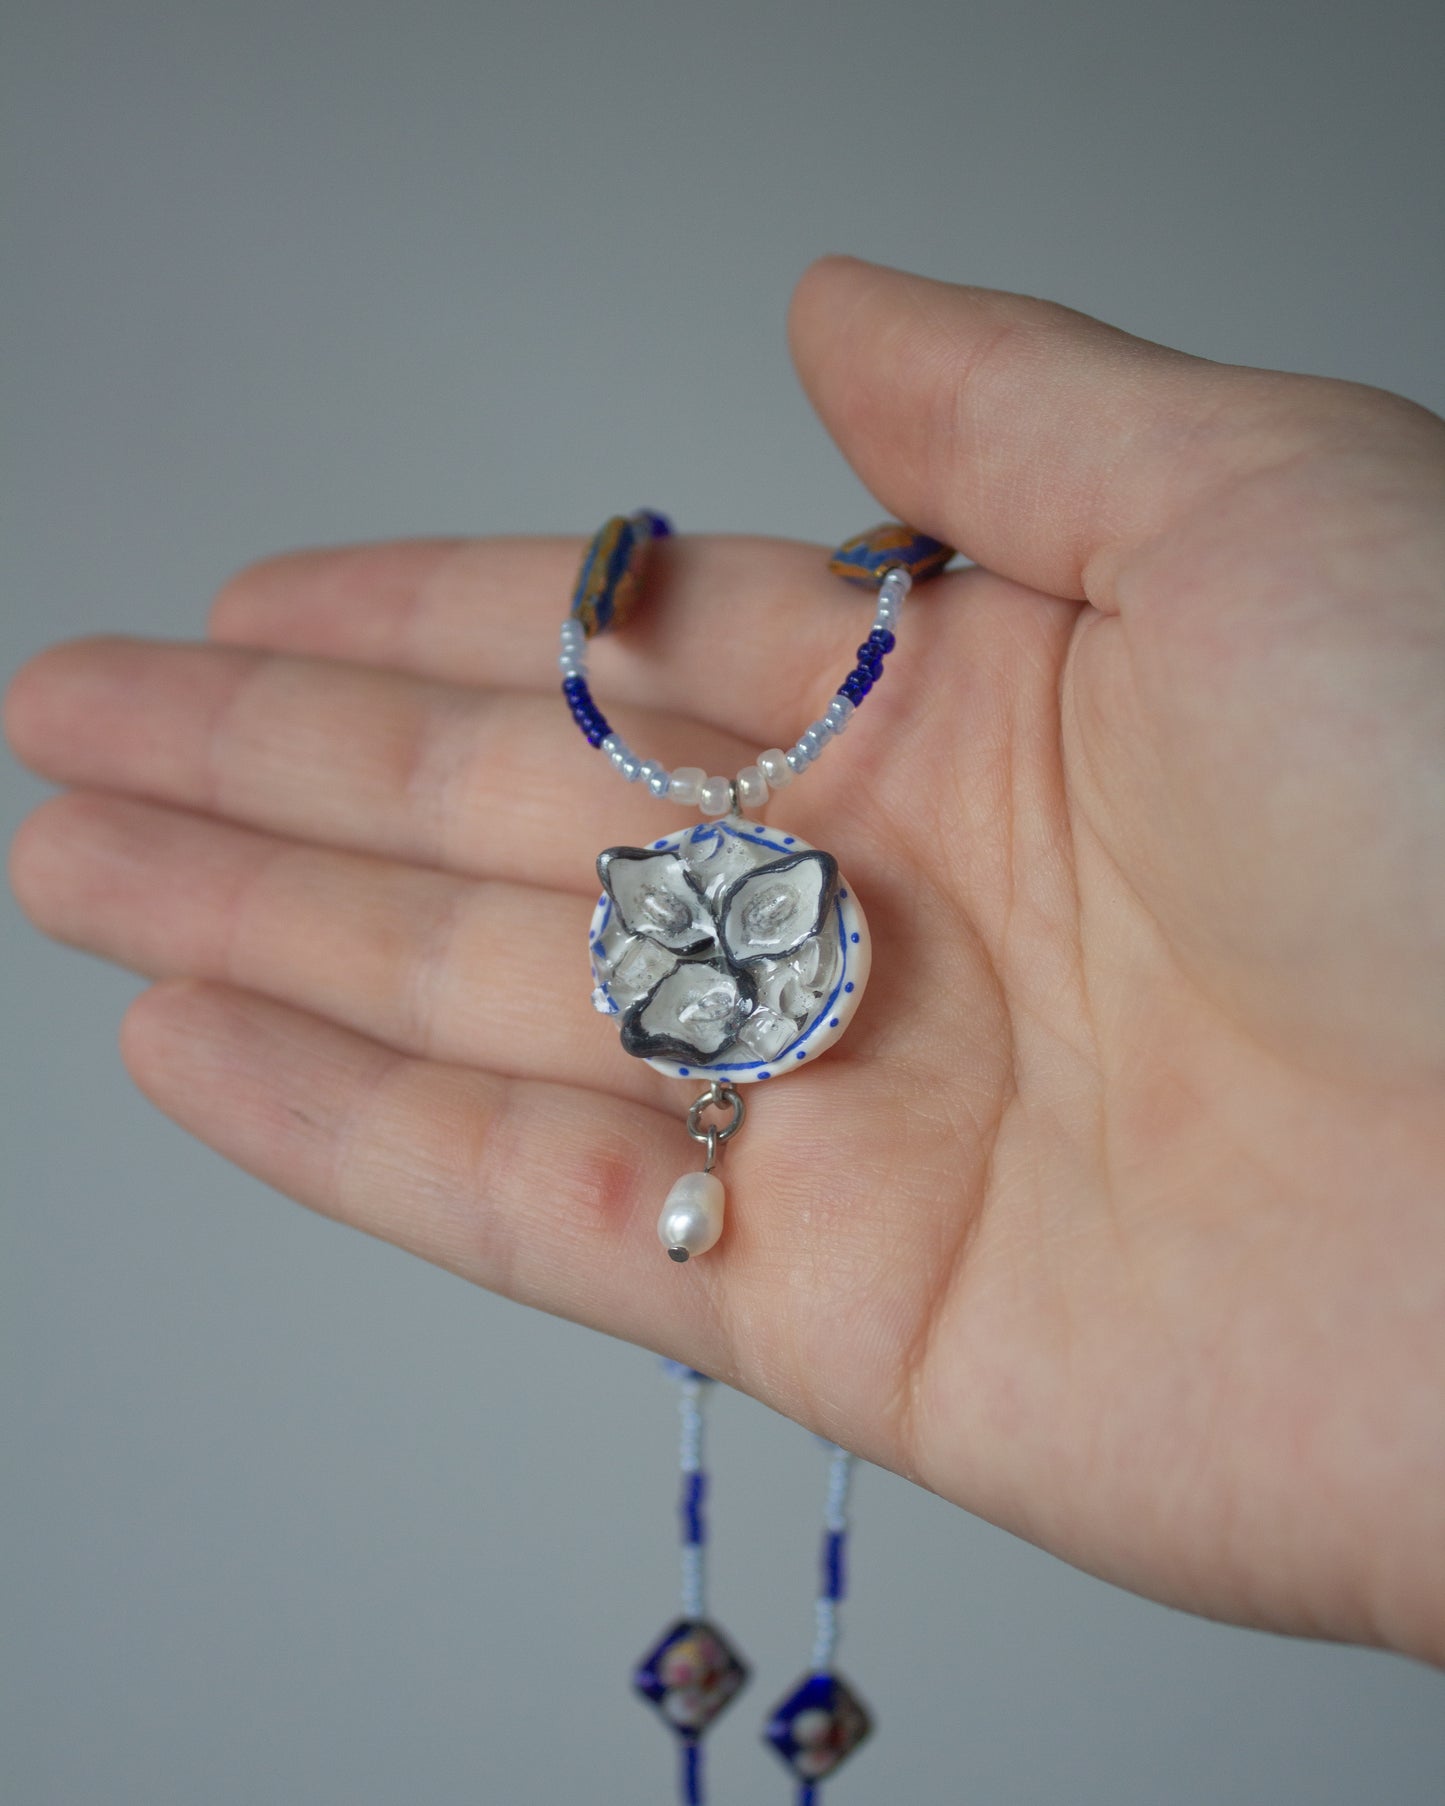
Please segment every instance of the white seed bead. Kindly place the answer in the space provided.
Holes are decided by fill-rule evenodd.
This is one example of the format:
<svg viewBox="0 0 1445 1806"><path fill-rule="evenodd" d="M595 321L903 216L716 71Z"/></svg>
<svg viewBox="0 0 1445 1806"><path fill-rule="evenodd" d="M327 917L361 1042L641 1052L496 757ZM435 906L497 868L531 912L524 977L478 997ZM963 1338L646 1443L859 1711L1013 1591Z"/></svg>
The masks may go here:
<svg viewBox="0 0 1445 1806"><path fill-rule="evenodd" d="M701 786L698 801L701 812L706 816L719 817L728 813L732 806L732 786L727 778L720 776L709 777Z"/></svg>
<svg viewBox="0 0 1445 1806"><path fill-rule="evenodd" d="M674 1183L665 1200L657 1225L659 1238L673 1258L681 1260L705 1253L715 1246L722 1233L725 1203L724 1186L715 1173L692 1171L683 1175Z"/></svg>
<svg viewBox="0 0 1445 1806"><path fill-rule="evenodd" d="M739 806L760 807L767 801L768 785L758 765L751 765L743 768L738 772L734 781Z"/></svg>
<svg viewBox="0 0 1445 1806"><path fill-rule="evenodd" d="M772 748L758 754L757 766L769 788L775 790L781 788L791 781L794 774L785 754L780 748Z"/></svg>
<svg viewBox="0 0 1445 1806"><path fill-rule="evenodd" d="M706 774L701 767L681 767L672 772L668 795L671 800L691 805L698 802Z"/></svg>
<svg viewBox="0 0 1445 1806"><path fill-rule="evenodd" d="M846 697L836 694L827 707L826 718L835 734L843 732L854 711L854 704Z"/></svg>

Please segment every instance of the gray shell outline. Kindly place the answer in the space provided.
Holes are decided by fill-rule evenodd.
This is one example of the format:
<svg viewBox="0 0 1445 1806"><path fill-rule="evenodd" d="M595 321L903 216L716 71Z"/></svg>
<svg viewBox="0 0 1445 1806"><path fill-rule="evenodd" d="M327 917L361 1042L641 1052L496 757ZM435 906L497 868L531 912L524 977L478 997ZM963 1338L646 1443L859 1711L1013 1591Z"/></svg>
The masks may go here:
<svg viewBox="0 0 1445 1806"><path fill-rule="evenodd" d="M836 898L839 884L839 867L833 855L819 849L810 849L799 853L787 855L745 873L731 883L719 896L714 913L718 943L729 965L736 973L767 960L787 958L820 932ZM729 908L745 886L808 863L821 864L824 875L820 890L817 914L811 925L788 946L741 958L734 955L724 931Z"/></svg>
<svg viewBox="0 0 1445 1806"><path fill-rule="evenodd" d="M640 935L683 960L722 944L711 907L695 875L682 860L662 849L614 846L599 852L595 863L599 879L619 918L631 933ZM671 945L657 934L643 928L633 929L628 923L609 878L610 866L619 861L640 862L646 860L661 860L672 857L681 871L686 884L696 897L709 930L706 934L682 947Z"/></svg>
<svg viewBox="0 0 1445 1806"><path fill-rule="evenodd" d="M720 1051L732 1043L756 1004L756 986L751 974L723 958L682 960L626 1011L620 1022L621 1045L627 1053L643 1059L664 1057L705 1067L717 1059ZM737 985L739 1005L718 1048L709 1053L676 1036L649 1033L641 1027L641 1017L662 987L687 966L704 967L728 976Z"/></svg>

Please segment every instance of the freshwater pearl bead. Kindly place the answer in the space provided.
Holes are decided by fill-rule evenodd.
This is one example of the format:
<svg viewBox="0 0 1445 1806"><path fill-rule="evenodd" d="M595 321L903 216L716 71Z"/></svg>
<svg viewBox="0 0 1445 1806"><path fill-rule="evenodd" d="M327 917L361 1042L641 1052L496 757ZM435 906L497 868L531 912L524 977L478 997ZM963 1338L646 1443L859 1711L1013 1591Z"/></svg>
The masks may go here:
<svg viewBox="0 0 1445 1806"><path fill-rule="evenodd" d="M732 806L732 786L727 778L714 775L701 784L698 801L701 812L706 816L719 817L727 814Z"/></svg>
<svg viewBox="0 0 1445 1806"><path fill-rule="evenodd" d="M760 807L767 801L768 785L759 765L743 767L737 774L735 780L736 795L739 806Z"/></svg>
<svg viewBox="0 0 1445 1806"><path fill-rule="evenodd" d="M770 789L780 789L792 780L794 773L783 750L778 748L771 748L758 755L757 766Z"/></svg>
<svg viewBox="0 0 1445 1806"><path fill-rule="evenodd" d="M722 1181L713 1173L691 1170L676 1181L667 1195L658 1222L658 1237L674 1259L681 1260L704 1253L714 1247L722 1233L725 1197Z"/></svg>
<svg viewBox="0 0 1445 1806"><path fill-rule="evenodd" d="M690 767L676 768L672 774L669 792L670 799L689 805L698 803L706 775L702 768Z"/></svg>

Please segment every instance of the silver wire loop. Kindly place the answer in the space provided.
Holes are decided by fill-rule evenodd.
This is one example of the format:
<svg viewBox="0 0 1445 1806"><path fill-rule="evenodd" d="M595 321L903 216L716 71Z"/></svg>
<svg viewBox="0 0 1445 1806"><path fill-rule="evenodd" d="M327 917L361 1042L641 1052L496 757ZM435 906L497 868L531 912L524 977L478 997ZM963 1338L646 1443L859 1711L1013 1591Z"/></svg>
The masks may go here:
<svg viewBox="0 0 1445 1806"><path fill-rule="evenodd" d="M713 1080L690 1106L686 1120L686 1129L691 1138L706 1145L707 1152L704 1170L711 1171L715 1162L719 1145L731 1139L743 1124L747 1108L738 1089ZM729 1120L723 1124L702 1125L702 1114L709 1109L730 1111Z"/></svg>

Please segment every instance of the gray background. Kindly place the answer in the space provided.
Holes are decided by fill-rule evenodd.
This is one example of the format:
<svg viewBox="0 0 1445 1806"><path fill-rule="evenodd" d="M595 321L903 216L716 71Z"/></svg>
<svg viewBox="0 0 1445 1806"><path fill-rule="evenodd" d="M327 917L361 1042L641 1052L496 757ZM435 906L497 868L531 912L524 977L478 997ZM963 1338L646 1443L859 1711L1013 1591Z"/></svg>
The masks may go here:
<svg viewBox="0 0 1445 1806"><path fill-rule="evenodd" d="M813 421L786 364L782 312L796 273L826 248L1053 297L1211 356L1363 378L1442 405L1439 6L1246 3L721 4L110 4L21 0L4 7L5 301L4 663L91 628L191 636L218 581L256 553L295 543L444 530L577 530L646 499L688 526L838 537L876 513ZM638 1801L669 1798L667 1736L626 1693L626 1668L672 1606L672 1395L645 1354L513 1307L298 1210L185 1140L127 1088L112 1042L132 981L40 942L10 904L4 914L3 1686L0 1797L15 1805ZM1438 1802L1445 1793L1445 1697L1438 1676L1387 1656L1293 1643L1195 1622L1107 1588L883 1473L863 1472L846 1666L877 1708L884 1734L829 1790L830 1802ZM717 1398L716 1595L760 1676L713 1741L718 1806L787 1795L754 1730L766 1702L805 1662L821 1457L810 1439L745 1399ZM9 770L3 807L13 823L41 788Z"/></svg>

